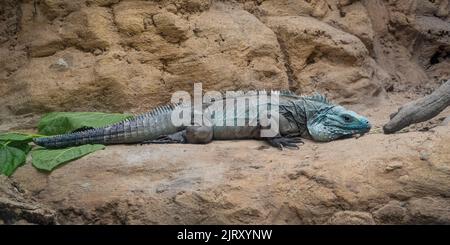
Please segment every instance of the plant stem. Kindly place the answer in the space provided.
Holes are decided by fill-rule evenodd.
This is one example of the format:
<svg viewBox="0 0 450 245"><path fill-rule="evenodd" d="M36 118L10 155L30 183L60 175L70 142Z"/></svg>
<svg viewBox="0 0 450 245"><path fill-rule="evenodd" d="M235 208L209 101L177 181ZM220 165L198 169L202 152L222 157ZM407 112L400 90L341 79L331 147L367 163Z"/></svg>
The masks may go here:
<svg viewBox="0 0 450 245"><path fill-rule="evenodd" d="M34 138L43 137L47 137L47 135L35 134L29 134Z"/></svg>

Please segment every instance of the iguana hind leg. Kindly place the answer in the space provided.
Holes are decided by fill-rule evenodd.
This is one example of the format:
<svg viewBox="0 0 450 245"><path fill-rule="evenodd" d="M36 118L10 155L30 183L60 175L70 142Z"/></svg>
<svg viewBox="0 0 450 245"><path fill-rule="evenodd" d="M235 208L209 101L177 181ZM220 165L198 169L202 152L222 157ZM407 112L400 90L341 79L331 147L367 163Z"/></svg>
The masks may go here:
<svg viewBox="0 0 450 245"><path fill-rule="evenodd" d="M212 127L202 126L189 126L184 130L168 135L164 135L156 139L141 142L141 144L161 144L182 143L201 144L205 144L211 142L213 137L213 131Z"/></svg>
<svg viewBox="0 0 450 245"><path fill-rule="evenodd" d="M153 140L149 140L141 142L141 144L162 144L181 143L185 143L187 142L185 137L186 131L187 130L183 130L173 134L167 135L163 135L158 138Z"/></svg>
<svg viewBox="0 0 450 245"><path fill-rule="evenodd" d="M212 141L213 137L213 129L212 127L204 126L191 126L186 128L186 139L188 143L197 144L206 144Z"/></svg>

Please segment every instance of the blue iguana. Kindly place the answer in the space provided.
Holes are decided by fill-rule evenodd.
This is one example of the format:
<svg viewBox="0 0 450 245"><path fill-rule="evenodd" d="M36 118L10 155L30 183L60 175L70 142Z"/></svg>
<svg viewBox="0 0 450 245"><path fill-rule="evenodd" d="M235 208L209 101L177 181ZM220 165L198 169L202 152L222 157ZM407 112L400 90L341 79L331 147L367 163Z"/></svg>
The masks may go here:
<svg viewBox="0 0 450 245"><path fill-rule="evenodd" d="M34 139L35 144L48 148L61 148L86 144L104 144L149 143L197 143L204 144L214 140L257 139L266 139L270 145L280 148L286 147L298 148L297 144L303 143L302 138L307 138L317 141L325 142L358 134L362 135L372 129L368 119L341 106L331 103L325 96L318 94L307 96L300 96L288 91L289 92L271 92L280 96L277 104L269 102L270 106L278 106L279 116L279 133L273 137L263 138L260 133L263 128L259 122L251 126L248 119L246 126L217 126L217 122L213 122L212 126L199 125L193 126L177 126L172 123L171 116L172 112L181 105L171 104L160 106L147 113L105 127L92 129L60 135L38 138ZM238 117L250 117L248 107L243 115L234 114L231 119L236 121ZM210 109L210 104L203 103L204 110ZM259 102L251 106L267 106L267 104L261 105ZM221 116L213 120L225 120Z"/></svg>

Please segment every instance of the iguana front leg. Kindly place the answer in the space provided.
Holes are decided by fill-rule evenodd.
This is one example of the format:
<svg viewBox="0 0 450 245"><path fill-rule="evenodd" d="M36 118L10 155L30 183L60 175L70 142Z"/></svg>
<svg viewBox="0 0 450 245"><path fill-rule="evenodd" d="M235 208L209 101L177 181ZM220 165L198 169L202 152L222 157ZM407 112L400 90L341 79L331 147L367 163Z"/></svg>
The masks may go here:
<svg viewBox="0 0 450 245"><path fill-rule="evenodd" d="M267 140L269 144L280 149L281 150L283 150L284 147L291 148L299 149L299 146L296 144L302 144L304 143L302 139L299 137L273 137L275 138L270 138Z"/></svg>

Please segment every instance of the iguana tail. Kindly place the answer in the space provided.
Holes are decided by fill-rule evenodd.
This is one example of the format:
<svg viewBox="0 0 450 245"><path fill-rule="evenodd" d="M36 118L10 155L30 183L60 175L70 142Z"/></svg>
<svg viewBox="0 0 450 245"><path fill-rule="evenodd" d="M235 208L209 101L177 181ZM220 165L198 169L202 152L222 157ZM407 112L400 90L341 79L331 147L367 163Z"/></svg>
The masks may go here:
<svg viewBox="0 0 450 245"><path fill-rule="evenodd" d="M131 119L127 119L118 123L109 126L65 134L47 137L34 138L33 140L35 144L48 148L61 148L86 144L113 144L136 143L157 138L163 135L166 135L174 133L180 130L179 128L174 126L171 121L171 113L176 105L159 106L150 112L135 117Z"/></svg>

